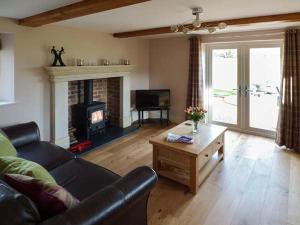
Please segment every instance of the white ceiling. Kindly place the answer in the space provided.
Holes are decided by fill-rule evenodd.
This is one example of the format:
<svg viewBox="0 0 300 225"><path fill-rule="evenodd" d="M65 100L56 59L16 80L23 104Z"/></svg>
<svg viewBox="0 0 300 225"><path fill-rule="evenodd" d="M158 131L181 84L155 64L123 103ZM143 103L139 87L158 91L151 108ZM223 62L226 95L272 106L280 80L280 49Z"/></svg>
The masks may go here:
<svg viewBox="0 0 300 225"><path fill-rule="evenodd" d="M167 26L185 21L193 18L191 14L191 7L199 6L203 7L204 12L200 19L207 21L228 19L257 16L296 12L300 12L300 0L154 0L147 2L86 16L55 23L59 25L91 29L107 33L112 33ZM80 0L0 0L0 16L14 18L22 18L75 2ZM280 28L292 25L300 25L300 22L291 24L277 23L278 24L270 23L259 26L241 26L238 31L258 29L267 29ZM236 28L229 28L225 31L235 31Z"/></svg>
<svg viewBox="0 0 300 225"><path fill-rule="evenodd" d="M67 5L73 3L81 1L82 0L0 0L0 17L16 18L19 19L26 17L46 11L50 10Z"/></svg>

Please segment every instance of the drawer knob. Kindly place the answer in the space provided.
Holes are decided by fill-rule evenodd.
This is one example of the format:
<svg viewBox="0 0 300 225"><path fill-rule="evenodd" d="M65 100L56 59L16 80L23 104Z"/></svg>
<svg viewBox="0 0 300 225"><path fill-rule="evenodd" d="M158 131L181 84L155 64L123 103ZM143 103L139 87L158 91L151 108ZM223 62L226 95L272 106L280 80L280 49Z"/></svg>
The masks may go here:
<svg viewBox="0 0 300 225"><path fill-rule="evenodd" d="M210 155L206 154L205 153L205 157L208 157Z"/></svg>
<svg viewBox="0 0 300 225"><path fill-rule="evenodd" d="M220 143L222 142L217 142L218 145L222 144Z"/></svg>

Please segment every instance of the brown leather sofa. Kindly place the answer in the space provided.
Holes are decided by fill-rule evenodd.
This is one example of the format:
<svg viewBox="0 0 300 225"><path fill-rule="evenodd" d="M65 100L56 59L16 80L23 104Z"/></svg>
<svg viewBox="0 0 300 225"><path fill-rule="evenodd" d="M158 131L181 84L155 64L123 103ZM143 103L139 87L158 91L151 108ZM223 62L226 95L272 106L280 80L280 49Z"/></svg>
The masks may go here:
<svg viewBox="0 0 300 225"><path fill-rule="evenodd" d="M18 153L18 156L36 162L45 167L59 184L65 188L77 198L81 201L79 205L72 209L68 210L64 213L45 220L41 221L38 211L33 203L25 196L14 190L0 178L0 225L31 225L35 224L48 225L137 225L147 225L147 202L150 191L154 186L157 180L155 172L150 167L141 167L134 170L125 176L122 177L100 166L93 164L75 156L75 155L60 147L40 140L39 127L33 122L2 128L2 130L8 137L16 148Z"/></svg>

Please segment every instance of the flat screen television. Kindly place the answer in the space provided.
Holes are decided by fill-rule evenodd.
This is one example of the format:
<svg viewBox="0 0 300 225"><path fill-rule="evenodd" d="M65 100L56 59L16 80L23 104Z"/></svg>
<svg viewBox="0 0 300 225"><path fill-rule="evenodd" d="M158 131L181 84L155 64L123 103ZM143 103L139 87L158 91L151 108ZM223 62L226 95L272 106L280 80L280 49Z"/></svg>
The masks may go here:
<svg viewBox="0 0 300 225"><path fill-rule="evenodd" d="M159 90L136 90L136 107L137 109L146 108L166 108L170 107L170 90L168 89L161 89Z"/></svg>

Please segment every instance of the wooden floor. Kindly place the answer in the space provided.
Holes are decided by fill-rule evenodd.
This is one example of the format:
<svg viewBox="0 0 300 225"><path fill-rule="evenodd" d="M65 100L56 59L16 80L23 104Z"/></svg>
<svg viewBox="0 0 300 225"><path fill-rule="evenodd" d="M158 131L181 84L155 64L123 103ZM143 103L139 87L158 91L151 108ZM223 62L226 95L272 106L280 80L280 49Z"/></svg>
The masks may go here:
<svg viewBox="0 0 300 225"><path fill-rule="evenodd" d="M190 194L184 186L175 183L164 178L160 178L150 197L148 208L149 225L300 225L300 155L281 150L275 145L273 140L229 131L226 134L226 159L216 168L202 185L197 195ZM150 137L159 133L166 129L155 125L146 125L136 132L103 147L84 156L84 158L122 175L139 166L152 164L152 147L148 142Z"/></svg>

